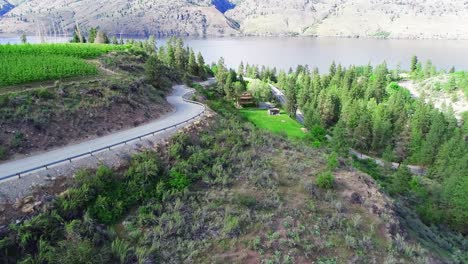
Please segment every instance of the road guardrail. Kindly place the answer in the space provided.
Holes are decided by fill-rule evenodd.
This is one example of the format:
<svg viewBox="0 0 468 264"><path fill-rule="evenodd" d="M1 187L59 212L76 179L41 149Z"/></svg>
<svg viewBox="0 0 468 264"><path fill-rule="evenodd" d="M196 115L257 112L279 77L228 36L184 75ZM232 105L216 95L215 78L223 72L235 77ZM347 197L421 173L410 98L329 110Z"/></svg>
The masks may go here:
<svg viewBox="0 0 468 264"><path fill-rule="evenodd" d="M12 174L0 177L0 181L3 181L12 178L16 177L21 178L21 176L45 169L47 170L50 167L61 164L67 162L71 163L73 160L81 158L88 156L92 156L97 153L108 150L110 150L115 147L127 144L134 141L141 140L146 137L153 136L157 134L190 122L196 119L201 116L206 112L207 108L204 104L194 101L186 99L182 97L183 101L186 102L203 106L203 111L197 115L191 118L168 127L160 129L126 140L110 145L103 147L90 151L73 156L69 157L46 164Z"/></svg>

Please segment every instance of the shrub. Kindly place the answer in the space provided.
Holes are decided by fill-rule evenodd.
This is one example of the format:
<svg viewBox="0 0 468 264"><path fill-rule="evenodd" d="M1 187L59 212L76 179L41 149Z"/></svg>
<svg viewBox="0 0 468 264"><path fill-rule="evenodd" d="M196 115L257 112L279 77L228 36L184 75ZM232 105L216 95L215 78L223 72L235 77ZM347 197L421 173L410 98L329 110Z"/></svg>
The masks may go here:
<svg viewBox="0 0 468 264"><path fill-rule="evenodd" d="M6 149L2 146L0 146L0 160L5 160L7 157L7 153Z"/></svg>
<svg viewBox="0 0 468 264"><path fill-rule="evenodd" d="M99 195L95 203L89 209L90 216L96 219L100 222L106 224L111 224L116 222L122 215L124 211L124 207L123 202L114 200L109 197Z"/></svg>
<svg viewBox="0 0 468 264"><path fill-rule="evenodd" d="M22 146L24 142L24 134L20 132L16 132L13 139L11 141L11 143L10 143L13 148L18 148Z"/></svg>
<svg viewBox="0 0 468 264"><path fill-rule="evenodd" d="M129 252L131 248L129 244L125 241L123 240L117 239L113 241L111 245L111 250L114 255L119 259L120 263L126 263L126 261L128 257Z"/></svg>
<svg viewBox="0 0 468 264"><path fill-rule="evenodd" d="M230 234L234 233L238 228L239 230L239 218L234 216L226 216L224 220L224 226L223 230L226 234Z"/></svg>
<svg viewBox="0 0 468 264"><path fill-rule="evenodd" d="M323 142L326 140L326 131L322 126L318 125L314 125L311 129L310 131L312 138L314 141Z"/></svg>
<svg viewBox="0 0 468 264"><path fill-rule="evenodd" d="M45 88L41 88L43 89L40 89L35 92L35 96L38 98L46 100L49 99L53 99L54 97L54 95L49 89Z"/></svg>
<svg viewBox="0 0 468 264"><path fill-rule="evenodd" d="M169 185L173 188L179 190L181 190L189 186L190 182L186 175L183 174L175 170L171 170L170 172L170 176Z"/></svg>
<svg viewBox="0 0 468 264"><path fill-rule="evenodd" d="M329 170L333 170L337 168L338 166L338 156L336 152L332 152L328 157L327 162L327 166Z"/></svg>
<svg viewBox="0 0 468 264"><path fill-rule="evenodd" d="M238 194L235 199L235 200L237 203L246 207L252 208L255 207L257 203L256 198L250 195L244 194Z"/></svg>
<svg viewBox="0 0 468 264"><path fill-rule="evenodd" d="M316 182L319 187L325 189L332 189L334 185L334 177L331 171L327 171L319 174L317 178L317 182Z"/></svg>
<svg viewBox="0 0 468 264"><path fill-rule="evenodd" d="M412 176L410 171L408 167L403 165L392 175L391 183L389 187L389 192L392 194L403 194L408 192L410 188L410 183L412 179Z"/></svg>
<svg viewBox="0 0 468 264"><path fill-rule="evenodd" d="M161 169L161 163L158 157L154 152L144 152L133 157L130 167L125 174L127 182L127 190L137 199L141 199L150 195L153 188L157 180L160 179Z"/></svg>

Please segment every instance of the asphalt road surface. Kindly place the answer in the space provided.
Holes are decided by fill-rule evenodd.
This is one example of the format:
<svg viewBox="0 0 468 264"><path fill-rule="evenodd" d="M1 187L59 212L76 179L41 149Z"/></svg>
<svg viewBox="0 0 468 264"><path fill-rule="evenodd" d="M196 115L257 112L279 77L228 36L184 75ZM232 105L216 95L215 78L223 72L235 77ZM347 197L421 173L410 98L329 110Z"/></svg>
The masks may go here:
<svg viewBox="0 0 468 264"><path fill-rule="evenodd" d="M190 91L185 85L177 85L173 87L173 91L171 95L167 97L167 101L176 109L171 113L149 123L136 127L91 140L59 148L58 149L15 160L10 161L0 164L0 180L6 176L54 162L74 156L90 152L91 151L147 134L160 129L168 128L197 116L204 111L203 106L183 101L183 95ZM212 79L200 84L208 85L214 82Z"/></svg>

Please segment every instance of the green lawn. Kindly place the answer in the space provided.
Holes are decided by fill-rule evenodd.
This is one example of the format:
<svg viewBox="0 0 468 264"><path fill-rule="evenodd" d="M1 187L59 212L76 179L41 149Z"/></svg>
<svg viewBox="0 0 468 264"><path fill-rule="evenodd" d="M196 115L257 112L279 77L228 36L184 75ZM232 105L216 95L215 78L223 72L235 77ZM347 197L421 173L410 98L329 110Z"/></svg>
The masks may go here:
<svg viewBox="0 0 468 264"><path fill-rule="evenodd" d="M301 130L302 126L299 122L289 117L284 111L281 111L281 115L277 116L272 116L268 115L267 110L262 110L254 108L249 108L240 110L240 113L257 127L263 129L265 129L277 134L282 133L286 133L289 138L294 139L303 139L308 135Z"/></svg>

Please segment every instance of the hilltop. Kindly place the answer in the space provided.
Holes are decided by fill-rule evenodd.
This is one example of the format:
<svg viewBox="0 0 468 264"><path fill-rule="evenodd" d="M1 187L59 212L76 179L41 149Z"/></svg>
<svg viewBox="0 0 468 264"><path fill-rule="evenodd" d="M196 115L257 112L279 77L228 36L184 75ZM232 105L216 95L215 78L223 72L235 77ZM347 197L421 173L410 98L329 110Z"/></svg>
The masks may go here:
<svg viewBox="0 0 468 264"><path fill-rule="evenodd" d="M143 36L151 34L162 36L173 35L188 36L271 35L357 37L392 38L416 39L420 38L441 39L468 39L468 30L465 26L468 22L468 13L467 4L464 0L446 1L403 0L395 1L350 0L315 1L301 0L289 0L285 1L275 0L238 0L234 1L222 0L217 1L199 0L191 1L187 0L165 1L100 1L30 0L10 2L16 7L3 8L5 14L0 19L0 32L17 34L24 32L32 34L39 32L51 34L64 31L71 32L77 22L84 28L100 26L104 30L112 34L139 35Z"/></svg>

